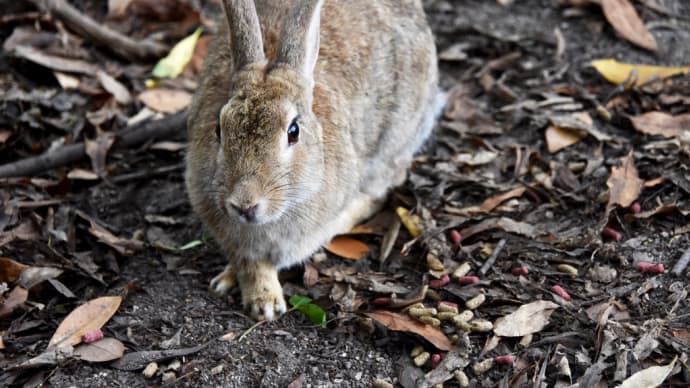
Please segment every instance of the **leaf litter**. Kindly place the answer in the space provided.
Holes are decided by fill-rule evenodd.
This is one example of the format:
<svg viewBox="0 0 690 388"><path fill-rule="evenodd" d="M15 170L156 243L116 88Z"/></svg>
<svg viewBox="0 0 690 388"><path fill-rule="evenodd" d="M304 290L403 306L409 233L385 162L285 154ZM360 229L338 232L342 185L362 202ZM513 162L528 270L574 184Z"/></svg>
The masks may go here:
<svg viewBox="0 0 690 388"><path fill-rule="evenodd" d="M36 375L14 376L20 381L47 373L54 385L89 385L78 363L61 363L79 356L94 363L117 358L119 370L139 370L154 362L163 362L151 376L112 373L141 385L165 376L192 381L198 376L218 385L227 385L232 374L250 386L273 380L284 386L301 379L314 384L335 378L359 387L381 377L404 386L425 386L465 378L474 384L497 385L503 380L517 385L622 384L649 368L660 382L688 383L677 366L687 361L687 291L682 280L687 271L688 158L685 121L690 109L685 48L668 50L687 33L681 24L667 30L658 23L672 23L683 5L671 0L663 12L650 2L565 0L540 6L544 23L534 23L534 6L511 2L424 2L439 44L443 86L451 92L432 144L416 158L407 183L393 193L385 216L348 233L344 249L319 252L307 268L282 280L288 296L302 295L321 308L327 329L315 329L308 316L293 312L275 324L258 327L239 344L236 335L248 326L235 293L218 302L202 292L208 279L223 266L212 241L200 231L183 196L179 165L185 138L159 139L131 149L110 149L112 136L125 124L187 108L215 22L197 4L168 0L154 8L146 1L123 1L104 17L108 26L142 39L156 33L170 49L182 40L187 47L154 88L145 88L160 55L149 62L124 62L55 22L35 16L0 26L7 37L3 65L13 70L0 80L9 86L0 98L1 162L6 163L79 142L87 146L86 158L58 168L46 167L38 176L0 181L0 244L2 254L17 261L0 263L9 275L0 282L2 309L9 311L0 330L6 356L2 370L36 370ZM48 337L74 304L109 292L117 286L129 297L107 322L107 338L34 355L49 342ZM225 362L228 348L209 340L224 333L231 333L227 346L243 360L239 363ZM324 372L303 369L304 362L322 362ZM674 269L670 271L638 271L639 264ZM408 366L397 373L391 365L400 356ZM634 50L628 42L658 53L656 57ZM572 299L567 303L551 290L565 290ZM285 379L271 374L276 364L285 370ZM301 345L299 363L289 352Z"/></svg>

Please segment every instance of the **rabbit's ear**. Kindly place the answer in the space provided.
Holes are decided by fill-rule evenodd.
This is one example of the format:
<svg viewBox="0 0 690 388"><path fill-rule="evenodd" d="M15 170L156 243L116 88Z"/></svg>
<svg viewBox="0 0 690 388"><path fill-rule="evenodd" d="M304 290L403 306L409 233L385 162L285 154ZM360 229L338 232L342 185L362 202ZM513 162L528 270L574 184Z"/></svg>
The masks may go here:
<svg viewBox="0 0 690 388"><path fill-rule="evenodd" d="M232 52L235 68L238 69L248 64L259 62L265 60L260 26L254 0L225 0L223 4L228 21Z"/></svg>
<svg viewBox="0 0 690 388"><path fill-rule="evenodd" d="M320 14L323 3L323 0L296 0L294 6L285 20L285 24L281 35L276 62L287 64L310 80L313 80L313 71L317 60L319 48L320 24Z"/></svg>

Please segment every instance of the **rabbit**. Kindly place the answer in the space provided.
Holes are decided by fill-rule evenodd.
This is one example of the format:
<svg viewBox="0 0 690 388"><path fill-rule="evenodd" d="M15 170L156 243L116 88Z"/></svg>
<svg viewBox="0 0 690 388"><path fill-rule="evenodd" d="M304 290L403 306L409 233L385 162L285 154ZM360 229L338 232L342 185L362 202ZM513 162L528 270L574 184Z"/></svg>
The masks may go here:
<svg viewBox="0 0 690 388"><path fill-rule="evenodd" d="M420 0L255 0L223 0L224 18L211 45L189 113L185 181L192 208L211 232L230 261L222 273L211 280L210 291L221 295L238 284L244 305L254 319L274 320L287 310L277 271L303 262L337 234L344 233L382 208L391 189L403 183L414 155L430 133L444 98L438 86L436 48Z"/></svg>

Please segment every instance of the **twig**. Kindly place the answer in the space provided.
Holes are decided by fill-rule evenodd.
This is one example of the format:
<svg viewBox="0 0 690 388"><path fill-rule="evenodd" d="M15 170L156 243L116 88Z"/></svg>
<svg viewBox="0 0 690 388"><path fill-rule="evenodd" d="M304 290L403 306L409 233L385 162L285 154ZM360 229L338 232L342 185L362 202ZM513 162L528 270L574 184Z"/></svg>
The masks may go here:
<svg viewBox="0 0 690 388"><path fill-rule="evenodd" d="M6 164L0 166L0 178L16 177L33 175L37 173L79 161L85 154L85 147L83 142L65 146L48 153ZM117 134L113 149L123 149L137 145L149 140L165 138L177 133L185 133L186 112L182 111L155 121L148 121L125 128Z"/></svg>
<svg viewBox="0 0 690 388"><path fill-rule="evenodd" d="M491 255L482 266L479 271L481 275L485 275L495 262L498 256L504 248L506 241L505 239L501 239L497 244L494 249Z"/></svg>
<svg viewBox="0 0 690 388"><path fill-rule="evenodd" d="M81 12L64 0L30 0L31 3L41 10L52 14L55 18L59 19L68 27L84 38L98 45L108 49L120 56L131 61L148 60L162 57L167 52L168 48L164 45L149 39L135 40L96 21Z"/></svg>
<svg viewBox="0 0 690 388"><path fill-rule="evenodd" d="M672 270L672 273L677 276L680 276L681 274L687 267L690 263L690 248L688 248L674 266Z"/></svg>

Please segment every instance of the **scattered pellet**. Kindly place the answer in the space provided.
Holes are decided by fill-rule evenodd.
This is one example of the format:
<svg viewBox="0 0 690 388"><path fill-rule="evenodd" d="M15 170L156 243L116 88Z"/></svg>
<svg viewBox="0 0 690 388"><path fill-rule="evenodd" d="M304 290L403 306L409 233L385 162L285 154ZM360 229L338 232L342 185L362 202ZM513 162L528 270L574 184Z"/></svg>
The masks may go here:
<svg viewBox="0 0 690 388"><path fill-rule="evenodd" d="M456 315L458 314L450 311L442 311L444 312L439 312L436 317L441 321L450 321L454 319Z"/></svg>
<svg viewBox="0 0 690 388"><path fill-rule="evenodd" d="M450 302L446 301L442 301L438 303L437 308L439 312L452 312L456 314L458 313L458 305L455 303Z"/></svg>
<svg viewBox="0 0 690 388"><path fill-rule="evenodd" d="M470 276L466 275L458 278L458 282L462 285L466 285L478 283L480 279L476 276Z"/></svg>
<svg viewBox="0 0 690 388"><path fill-rule="evenodd" d="M457 321L462 321L467 322L471 320L474 316L473 312L470 310L464 310L464 311L458 314L453 318L454 322Z"/></svg>
<svg viewBox="0 0 690 388"><path fill-rule="evenodd" d="M466 301L465 305L467 309L473 310L477 308L482 304L484 303L486 298L484 294L479 294L474 297Z"/></svg>
<svg viewBox="0 0 690 388"><path fill-rule="evenodd" d="M607 227L602 230L602 236L610 238L616 241L621 241L622 237L620 233L616 230L612 228L608 227Z"/></svg>
<svg viewBox="0 0 690 388"><path fill-rule="evenodd" d="M490 321L482 319L476 319L470 322L471 331L474 332L485 333L489 332L494 329L493 328L493 323Z"/></svg>
<svg viewBox="0 0 690 388"><path fill-rule="evenodd" d="M430 288L427 288L426 292L425 293L425 298L435 301L438 301L442 299L442 298L437 291Z"/></svg>
<svg viewBox="0 0 690 388"><path fill-rule="evenodd" d="M442 358L441 354L436 353L431 356L431 368L434 369L437 367L440 362L441 362Z"/></svg>
<svg viewBox="0 0 690 388"><path fill-rule="evenodd" d="M571 299L570 295L560 286L559 285L555 285L551 287L551 291L558 295L562 298L567 301L570 301Z"/></svg>
<svg viewBox="0 0 690 388"><path fill-rule="evenodd" d="M418 320L424 323L429 324L435 327L439 327L441 323L439 319L429 315L427 315L423 316L417 317Z"/></svg>
<svg viewBox="0 0 690 388"><path fill-rule="evenodd" d="M430 353L428 352L422 352L413 359L414 364L418 367L422 366L428 362L430 358Z"/></svg>
<svg viewBox="0 0 690 388"><path fill-rule="evenodd" d="M560 272L566 273L572 276L577 276L578 274L578 270L574 266L567 264L561 264L557 267Z"/></svg>
<svg viewBox="0 0 690 388"><path fill-rule="evenodd" d="M460 232L455 229L451 229L449 233L449 236L453 246L457 246L461 243L462 239L462 236Z"/></svg>
<svg viewBox="0 0 690 388"><path fill-rule="evenodd" d="M176 375L175 372L171 371L170 371L162 374L162 380L160 380L164 383L170 382L176 379Z"/></svg>
<svg viewBox="0 0 690 388"><path fill-rule="evenodd" d="M479 376L486 372L492 368L494 364L494 360L493 358L489 358L484 360L483 360L474 364L473 364L472 368L473 372L476 376Z"/></svg>
<svg viewBox="0 0 690 388"><path fill-rule="evenodd" d="M520 339L519 344L520 347L525 348L531 344L533 337L533 335L531 334L527 334Z"/></svg>
<svg viewBox="0 0 690 388"><path fill-rule="evenodd" d="M660 263L653 263L649 262L641 261L636 264L637 269L641 272L644 273L656 274L663 273L665 269L664 265Z"/></svg>
<svg viewBox="0 0 690 388"><path fill-rule="evenodd" d="M434 279L429 282L429 287L434 288L441 288L447 285L450 281L448 274L444 274L438 279Z"/></svg>
<svg viewBox="0 0 690 388"><path fill-rule="evenodd" d="M503 355L494 357L495 364L508 365L512 365L514 361L514 356L512 355Z"/></svg>
<svg viewBox="0 0 690 388"><path fill-rule="evenodd" d="M630 206L630 211L634 214L640 213L641 209L641 206L637 201Z"/></svg>
<svg viewBox="0 0 690 388"><path fill-rule="evenodd" d="M433 316L437 315L438 312L437 312L436 308L411 308L408 310L408 314L413 317L418 318L422 316Z"/></svg>
<svg viewBox="0 0 690 388"><path fill-rule="evenodd" d="M422 353L424 350L424 348L422 346L418 345L414 347L413 348L410 353L410 356L414 358L415 357Z"/></svg>
<svg viewBox="0 0 690 388"><path fill-rule="evenodd" d="M454 279L457 279L468 274L471 270L471 266L468 262L464 262L459 266L455 270L452 275Z"/></svg>
<svg viewBox="0 0 690 388"><path fill-rule="evenodd" d="M389 304L391 300L391 298L389 297L378 297L373 299L372 304L376 305L377 306L385 306Z"/></svg>
<svg viewBox="0 0 690 388"><path fill-rule="evenodd" d="M465 373L465 372L459 369L453 372L453 374L455 379L460 387L468 387L470 383L469 379Z"/></svg>
<svg viewBox="0 0 690 388"><path fill-rule="evenodd" d="M430 252L429 252L426 257L427 262L427 266L430 270L439 271L444 271L445 269L444 265L443 264L436 255Z"/></svg>
<svg viewBox="0 0 690 388"><path fill-rule="evenodd" d="M511 269L511 273L516 276L520 276L520 275L524 276L528 274L530 272L529 271L528 267L524 266L520 266L522 267L514 267Z"/></svg>

